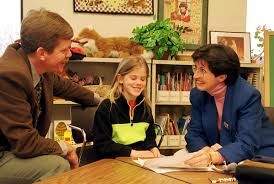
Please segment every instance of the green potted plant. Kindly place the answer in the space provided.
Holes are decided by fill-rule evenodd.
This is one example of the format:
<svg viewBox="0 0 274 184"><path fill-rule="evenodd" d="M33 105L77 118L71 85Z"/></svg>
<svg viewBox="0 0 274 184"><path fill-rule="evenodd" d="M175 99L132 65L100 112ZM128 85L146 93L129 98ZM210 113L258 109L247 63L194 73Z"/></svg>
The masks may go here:
<svg viewBox="0 0 274 184"><path fill-rule="evenodd" d="M163 20L159 20L144 26L134 28L132 32L134 36L130 38L139 44L143 45L147 50L151 50L155 53L156 59L162 59L165 53L167 53L171 58L172 59L177 53L183 49L184 45L181 38L180 37L180 33L174 29L172 27L170 19L165 19Z"/></svg>

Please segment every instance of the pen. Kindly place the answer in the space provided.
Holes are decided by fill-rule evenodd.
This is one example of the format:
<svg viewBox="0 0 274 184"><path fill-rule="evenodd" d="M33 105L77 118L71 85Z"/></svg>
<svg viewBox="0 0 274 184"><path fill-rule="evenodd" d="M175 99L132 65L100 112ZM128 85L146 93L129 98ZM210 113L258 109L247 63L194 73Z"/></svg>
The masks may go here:
<svg viewBox="0 0 274 184"><path fill-rule="evenodd" d="M224 183L231 182L235 182L238 180L234 177L230 177L232 178L220 178L216 180L210 179L211 183Z"/></svg>

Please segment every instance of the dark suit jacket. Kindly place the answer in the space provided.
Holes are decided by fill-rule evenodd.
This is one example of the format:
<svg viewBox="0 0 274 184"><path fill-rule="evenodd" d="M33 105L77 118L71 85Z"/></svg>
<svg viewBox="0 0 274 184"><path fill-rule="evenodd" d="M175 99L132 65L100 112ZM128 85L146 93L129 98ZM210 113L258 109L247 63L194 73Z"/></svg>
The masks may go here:
<svg viewBox="0 0 274 184"><path fill-rule="evenodd" d="M261 103L261 96L258 90L251 86L243 79L239 77L235 83L235 84L228 86L225 98L220 132L218 131L217 124L217 109L215 104L214 97L210 96L207 92L202 92L195 88L191 91L190 99L192 104L191 122L188 127L186 136L187 148L190 152L196 151L206 146L211 146L218 143L224 147L218 151L225 157L225 159L230 162L238 162L248 158L252 158L255 154L259 154L269 156L274 156L274 128L266 115Z"/></svg>
<svg viewBox="0 0 274 184"><path fill-rule="evenodd" d="M27 57L24 53L19 44L14 44L9 46L3 55L0 59L0 131L0 151L12 151L16 156L26 158L49 154L61 154L62 151L58 143L50 139L44 138L48 131L51 122L53 103L53 96L59 97L74 101L84 105L93 105L94 94L88 90L69 80L61 78L55 74L51 73L46 73L41 76L43 79L43 90L40 104L42 108L42 112L36 124L38 109L38 105L36 100L30 63Z"/></svg>

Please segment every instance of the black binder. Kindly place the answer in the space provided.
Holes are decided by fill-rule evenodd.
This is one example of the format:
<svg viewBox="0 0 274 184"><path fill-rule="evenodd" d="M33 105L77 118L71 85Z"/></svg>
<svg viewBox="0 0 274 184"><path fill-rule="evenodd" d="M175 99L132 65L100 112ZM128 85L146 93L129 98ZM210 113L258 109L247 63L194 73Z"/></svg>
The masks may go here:
<svg viewBox="0 0 274 184"><path fill-rule="evenodd" d="M240 164L236 167L236 171L235 176L238 180L240 184L256 184L254 183L273 184L274 182L274 164L270 163L265 163L265 159L264 162L260 162L249 160L247 160ZM272 157L269 158L273 159Z"/></svg>

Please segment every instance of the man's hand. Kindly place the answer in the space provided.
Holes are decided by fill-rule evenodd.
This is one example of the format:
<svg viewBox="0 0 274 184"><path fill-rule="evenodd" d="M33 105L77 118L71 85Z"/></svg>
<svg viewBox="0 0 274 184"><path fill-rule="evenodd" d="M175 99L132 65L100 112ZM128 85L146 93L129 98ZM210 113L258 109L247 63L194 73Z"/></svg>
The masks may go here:
<svg viewBox="0 0 274 184"><path fill-rule="evenodd" d="M67 144L68 150L67 154L65 158L69 161L70 164L70 168L73 169L77 168L79 167L78 158L78 157L73 147L69 144Z"/></svg>

